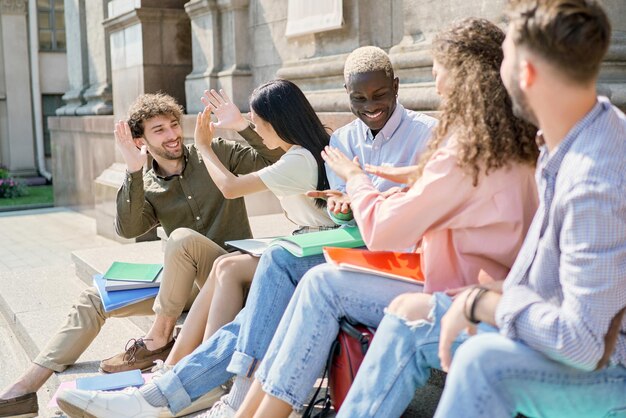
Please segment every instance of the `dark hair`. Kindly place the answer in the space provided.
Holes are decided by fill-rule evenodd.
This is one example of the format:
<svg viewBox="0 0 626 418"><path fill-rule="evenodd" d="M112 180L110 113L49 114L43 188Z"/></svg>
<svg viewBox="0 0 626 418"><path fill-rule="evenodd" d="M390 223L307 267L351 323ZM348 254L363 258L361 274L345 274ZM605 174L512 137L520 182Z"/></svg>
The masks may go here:
<svg viewBox="0 0 626 418"><path fill-rule="evenodd" d="M321 156L321 152L329 143L330 135L321 122L317 115L299 87L290 81L282 79L275 79L256 88L250 98L250 106L254 113L271 125L281 139L290 144L299 145L311 152L317 162L318 170L317 190L325 190L330 187L326 173L324 162ZM323 207L326 202L322 199L316 199L317 207Z"/></svg>
<svg viewBox="0 0 626 418"><path fill-rule="evenodd" d="M133 138L138 138L144 136L144 122L157 116L165 115L174 117L179 123L182 116L183 110L173 97L163 93L147 94L140 95L130 107L128 113L128 122L131 132Z"/></svg>
<svg viewBox="0 0 626 418"><path fill-rule="evenodd" d="M534 165L539 152L535 141L536 127L514 116L512 109L512 103L500 76L500 67L503 57L501 45L505 37L503 31L488 20L476 18L468 18L456 22L436 35L432 47L433 58L448 71L448 85L449 95L442 101L440 121L426 151L420 159L419 170L420 175L430 158L444 142L451 131L457 133L459 146L458 163L467 173L472 175L474 187L478 184L479 175L483 170L486 176L490 171L507 166L514 161Z"/></svg>
<svg viewBox="0 0 626 418"><path fill-rule="evenodd" d="M509 5L507 15L512 31L513 43L519 47L524 47L537 54L560 70L572 81L585 84L594 81L599 71L600 65L610 43L611 29L608 17L596 0L512 0Z"/></svg>

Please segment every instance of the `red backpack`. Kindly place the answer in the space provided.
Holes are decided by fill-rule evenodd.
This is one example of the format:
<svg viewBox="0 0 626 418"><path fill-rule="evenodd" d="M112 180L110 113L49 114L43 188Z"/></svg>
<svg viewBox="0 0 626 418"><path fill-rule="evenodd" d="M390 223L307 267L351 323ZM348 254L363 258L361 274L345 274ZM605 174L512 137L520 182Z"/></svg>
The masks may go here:
<svg viewBox="0 0 626 418"><path fill-rule="evenodd" d="M321 384L317 389L311 401L303 414L303 418L323 418L328 416L331 404L337 412L345 399L374 336L374 330L359 324L354 324L343 318L340 322L340 329L337 337L330 350L326 368L324 372L324 378L328 373L328 385L324 398L316 400L321 388ZM320 405L322 410L313 416L313 409L316 405Z"/></svg>

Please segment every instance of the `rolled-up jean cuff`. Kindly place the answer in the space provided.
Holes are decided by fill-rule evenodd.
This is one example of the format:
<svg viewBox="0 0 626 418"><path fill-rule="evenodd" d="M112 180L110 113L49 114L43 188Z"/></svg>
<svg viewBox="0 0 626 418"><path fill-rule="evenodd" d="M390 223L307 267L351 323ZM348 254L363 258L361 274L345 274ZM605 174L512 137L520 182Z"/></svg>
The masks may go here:
<svg viewBox="0 0 626 418"><path fill-rule="evenodd" d="M300 413L304 410L304 402L297 401L294 396L284 392L276 389L272 382L268 382L265 376L263 376L259 373L256 373L255 376L257 380L261 383L262 388L265 393L278 399L288 404L292 407L295 412Z"/></svg>
<svg viewBox="0 0 626 418"><path fill-rule="evenodd" d="M171 371L166 373L158 379L153 380L153 382L162 393L167 400L170 411L175 414L181 411L192 403L191 398L184 388L182 383L178 377L174 372Z"/></svg>
<svg viewBox="0 0 626 418"><path fill-rule="evenodd" d="M63 372L68 366L64 365L61 365L50 360L45 357L41 356L37 356L33 361L33 363L45 368L46 368L58 373Z"/></svg>
<svg viewBox="0 0 626 418"><path fill-rule="evenodd" d="M252 378L254 374L255 370L257 366L260 362L260 360L246 354L242 352L235 351L232 356L229 364L227 368L227 371L241 377Z"/></svg>

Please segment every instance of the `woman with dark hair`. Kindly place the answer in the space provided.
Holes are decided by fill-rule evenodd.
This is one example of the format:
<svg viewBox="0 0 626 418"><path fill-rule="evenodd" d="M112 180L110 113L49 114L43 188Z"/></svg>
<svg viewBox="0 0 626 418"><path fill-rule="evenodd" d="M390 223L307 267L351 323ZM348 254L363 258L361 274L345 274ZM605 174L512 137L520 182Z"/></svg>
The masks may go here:
<svg viewBox="0 0 626 418"><path fill-rule="evenodd" d="M410 185L405 191L385 197L374 188L368 175L356 164L336 149L328 147L322 154L329 168L346 182L352 210L365 242L370 250L402 251L410 247L421 247L421 268L425 278L424 286L365 273L348 272L329 264L316 266L305 274L289 304L264 358L255 375L256 379L235 417L288 417L292 411L302 409L317 378L323 370L342 317L376 328L383 318L385 309L397 296L410 292L420 295L476 284L481 269L495 279L503 280L514 261L537 207L538 199L534 176L534 167L538 153L535 141L535 129L514 116L509 98L499 75L504 34L495 24L483 19L466 19L441 32L433 42L433 71L436 89L442 98L440 123L420 163L413 167L366 166L366 172ZM351 391L337 415L343 417L398 417L407 405L395 405L397 387L392 376L383 378L359 371L357 379L366 379L367 385L360 385L368 395L355 398ZM378 333L373 341L391 354L392 361L385 361L378 369L394 371L412 358L409 349L399 353L393 336L381 339ZM372 347L363 363L367 363Z"/></svg>
<svg viewBox="0 0 626 418"><path fill-rule="evenodd" d="M195 132L195 144L213 180L226 198L231 199L266 190L273 192L278 198L287 218L299 227L294 233L312 232L336 227L325 210L325 202L320 199L312 199L304 194L312 189L325 190L329 187L321 152L328 145L330 136L301 90L291 81L277 79L264 84L254 90L250 98L251 118L257 132L269 149L280 148L286 152L277 162L256 172L238 176L231 173L218 158L211 146L215 127L242 131L249 124L223 91L206 91L202 101L206 106L204 111L198 114ZM233 319L243 306L245 289L250 286L259 258L239 252L234 252L222 256L215 261L207 281L190 310L182 330L171 352L165 362L165 370L193 351L200 343ZM218 123L211 122L211 112L217 116Z"/></svg>

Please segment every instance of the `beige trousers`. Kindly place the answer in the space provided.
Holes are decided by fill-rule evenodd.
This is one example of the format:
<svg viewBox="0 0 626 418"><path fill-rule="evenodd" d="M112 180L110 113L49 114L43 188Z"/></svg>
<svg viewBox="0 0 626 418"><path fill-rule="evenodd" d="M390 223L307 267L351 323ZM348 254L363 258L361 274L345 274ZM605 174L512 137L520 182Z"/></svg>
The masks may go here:
<svg viewBox="0 0 626 418"><path fill-rule="evenodd" d="M186 309L190 307L209 274L215 259L227 252L206 237L190 229L180 228L172 232L166 246L161 287L157 297L109 312L105 312L99 295L96 289L92 287L85 290L81 293L78 300L71 308L65 322L34 361L37 365L59 372L75 362L95 338L108 318L152 315L156 313L164 316L177 317Z"/></svg>

